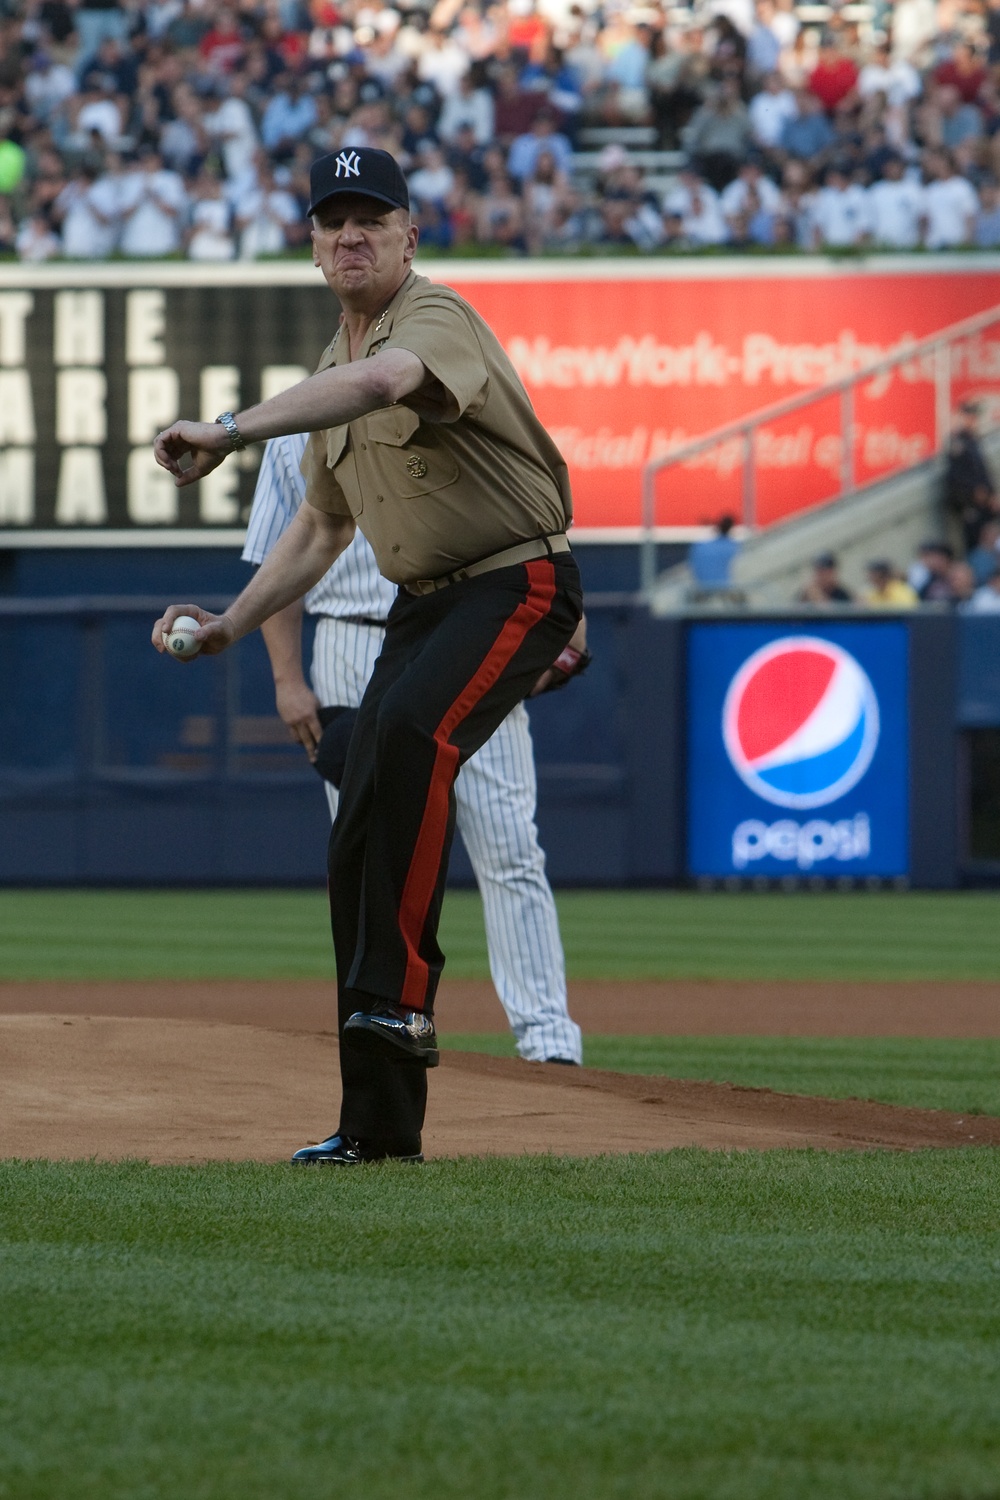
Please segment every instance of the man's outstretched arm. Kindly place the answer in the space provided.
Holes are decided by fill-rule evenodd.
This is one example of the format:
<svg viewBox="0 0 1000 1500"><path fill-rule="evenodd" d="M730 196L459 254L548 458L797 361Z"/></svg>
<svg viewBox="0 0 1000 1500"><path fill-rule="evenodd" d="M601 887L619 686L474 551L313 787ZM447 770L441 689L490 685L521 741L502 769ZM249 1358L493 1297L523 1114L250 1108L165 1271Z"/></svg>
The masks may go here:
<svg viewBox="0 0 1000 1500"><path fill-rule="evenodd" d="M417 391L428 378L424 364L415 354L403 349L387 349L370 358L322 371L268 400L234 415L243 442L263 441L272 437L315 431L342 424L392 404ZM156 461L173 475L178 488L191 484L213 471L233 449L230 435L221 424L179 420L160 433L153 442ZM181 460L190 454L192 462L182 469Z"/></svg>

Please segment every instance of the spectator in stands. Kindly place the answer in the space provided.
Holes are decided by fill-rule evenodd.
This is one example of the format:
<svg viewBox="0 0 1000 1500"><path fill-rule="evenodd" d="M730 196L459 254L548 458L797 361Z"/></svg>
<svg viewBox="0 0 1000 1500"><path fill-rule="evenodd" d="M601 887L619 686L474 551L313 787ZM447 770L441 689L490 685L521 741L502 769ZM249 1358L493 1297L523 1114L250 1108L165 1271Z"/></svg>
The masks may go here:
<svg viewBox="0 0 1000 1500"><path fill-rule="evenodd" d="M261 137L273 160L284 161L292 156L298 142L316 124L316 104L313 96L305 91L304 80L296 74L288 73L279 82L280 88L266 108L261 123Z"/></svg>
<svg viewBox="0 0 1000 1500"><path fill-rule="evenodd" d="M742 549L741 543L731 535L736 524L732 515L723 515L716 524L715 534L710 538L692 543L688 553L687 562L697 589L701 591L723 590L731 588L731 575L732 565Z"/></svg>
<svg viewBox="0 0 1000 1500"><path fill-rule="evenodd" d="M857 83L857 92L863 101L880 94L889 108L898 108L906 105L920 97L922 90L920 74L907 59L901 57L893 60L887 43L881 43L874 47L868 60L861 68Z"/></svg>
<svg viewBox="0 0 1000 1500"><path fill-rule="evenodd" d="M1000 560L996 560L987 578L977 587L972 595L961 606L962 612L970 614L1000 614Z"/></svg>
<svg viewBox="0 0 1000 1500"><path fill-rule="evenodd" d="M225 84L226 96L215 110L204 116L201 123L208 136L219 144L226 177L234 181L250 169L259 143L257 129L251 108L247 100L247 76L235 71L227 79Z"/></svg>
<svg viewBox="0 0 1000 1500"><path fill-rule="evenodd" d="M855 62L840 46L834 36L828 34L821 43L817 63L808 80L808 91L815 96L829 115L844 101L854 94L859 76L859 71Z"/></svg>
<svg viewBox="0 0 1000 1500"><path fill-rule="evenodd" d="M676 243L679 239L693 246L705 246L723 244L727 237L727 228L717 194L692 168L686 167L680 172L677 184L667 192L664 203L667 239Z"/></svg>
<svg viewBox="0 0 1000 1500"><path fill-rule="evenodd" d="M816 194L812 210L812 222L815 248L847 249L859 246L870 228L865 189L851 181L847 172L841 164L828 167L823 185Z"/></svg>
<svg viewBox="0 0 1000 1500"><path fill-rule="evenodd" d="M952 603L959 608L966 608L975 594L977 585L974 572L970 565L965 560L955 560L949 570L948 577L952 592Z"/></svg>
<svg viewBox="0 0 1000 1500"><path fill-rule="evenodd" d="M486 145L493 139L495 110L493 96L474 71L470 70L460 79L457 91L445 100L438 122L437 129L441 140L449 145L455 144L463 127L471 128L475 145L481 147Z"/></svg>
<svg viewBox="0 0 1000 1500"><path fill-rule="evenodd" d="M977 247L985 249L992 249L1000 246L1000 184L991 176L984 179L979 189L979 207L974 223L973 240Z"/></svg>
<svg viewBox="0 0 1000 1500"><path fill-rule="evenodd" d="M986 583L992 578L996 569L1000 564L1000 519L990 518L983 522L976 545L969 553L967 559L972 568L978 584Z"/></svg>
<svg viewBox="0 0 1000 1500"><path fill-rule="evenodd" d="M861 602L868 607L876 609L912 609L919 604L917 593L907 581L900 577L889 561L875 559L866 566L870 586L861 595Z"/></svg>
<svg viewBox="0 0 1000 1500"><path fill-rule="evenodd" d="M819 99L807 89L800 89L796 96L797 113L784 124L779 141L781 151L786 155L805 162L817 163L829 149L834 139L834 131Z"/></svg>
<svg viewBox="0 0 1000 1500"><path fill-rule="evenodd" d="M476 213L476 238L479 243L492 244L519 251L526 249L523 205L510 178L501 167L490 172L487 186L480 198Z"/></svg>
<svg viewBox="0 0 1000 1500"><path fill-rule="evenodd" d="M933 251L971 243L973 239L976 216L979 210L979 200L970 182L958 172L953 153L942 150L928 153L925 162L925 175L928 180L924 192L925 246Z"/></svg>
<svg viewBox="0 0 1000 1500"><path fill-rule="evenodd" d="M905 175L903 158L895 153L884 164L881 179L871 184L867 191L867 237L875 246L893 249L916 249L920 244L924 205L924 192L921 183Z"/></svg>
<svg viewBox="0 0 1000 1500"><path fill-rule="evenodd" d="M953 603L956 597L951 577L951 569L955 560L953 549L948 543L932 540L923 544L919 550L917 567L912 571L910 581L915 588L921 603Z"/></svg>
<svg viewBox="0 0 1000 1500"><path fill-rule="evenodd" d="M979 405L969 398L961 403L955 416L947 448L943 486L944 503L948 511L955 516L961 525L966 552L976 548L983 525L996 515L1000 506L992 477L978 438Z"/></svg>
<svg viewBox="0 0 1000 1500"><path fill-rule="evenodd" d="M417 156L416 169L408 176L408 185L411 197L417 207L432 205L439 209L443 207L454 188L455 178L453 170L447 163L440 145L435 141L428 139L421 143Z"/></svg>
<svg viewBox="0 0 1000 1500"><path fill-rule="evenodd" d="M62 247L59 237L54 231L48 218L43 213L34 213L23 219L17 229L14 238L14 248L20 261L27 263L39 263L54 259L61 254Z"/></svg>
<svg viewBox="0 0 1000 1500"><path fill-rule="evenodd" d="M529 131L517 137L510 147L507 164L507 172L520 184L532 175L539 157L544 152L553 156L558 171L566 173L572 165L573 153L572 146L567 136L558 130L558 117L552 109L544 108L536 116Z"/></svg>
<svg viewBox="0 0 1000 1500"><path fill-rule="evenodd" d="M296 242L293 227L301 227L303 220L302 209L292 194L277 184L273 168L266 162L257 167L258 185L247 193L237 208L235 224L239 237L239 255L244 261L263 255L277 255Z"/></svg>
<svg viewBox="0 0 1000 1500"><path fill-rule="evenodd" d="M814 558L812 577L796 596L797 602L825 605L853 603L853 597L840 580L838 559L834 553L826 552Z"/></svg>
<svg viewBox="0 0 1000 1500"><path fill-rule="evenodd" d="M190 226L187 238L187 254L193 261L227 261L234 258L236 251L232 212L223 194L221 181L211 172L203 171L196 181L192 194L189 218Z"/></svg>
<svg viewBox="0 0 1000 1500"><path fill-rule="evenodd" d="M651 47L651 57L646 76L652 114L661 148L675 150L679 143L680 133L702 101L703 83L706 61L697 44L699 35L690 28L675 33L672 44L662 32L654 36Z"/></svg>
<svg viewBox="0 0 1000 1500"><path fill-rule="evenodd" d="M697 110L682 133L683 144L701 175L715 190L720 190L735 176L751 145L752 131L749 114L740 96L740 87L737 78L726 77L719 84L716 93Z"/></svg>
<svg viewBox="0 0 1000 1500"><path fill-rule="evenodd" d="M83 163L58 196L53 207L53 222L61 232L62 254L69 259L105 259L113 253L117 237L117 202L109 202L107 193L98 188L98 173L90 163Z"/></svg>
<svg viewBox="0 0 1000 1500"><path fill-rule="evenodd" d="M189 200L183 180L177 173L165 168L158 152L147 146L142 152L137 163L122 177L119 201L120 229L119 249L126 255L137 257L160 257L172 255L180 248L182 228Z"/></svg>
<svg viewBox="0 0 1000 1500"><path fill-rule="evenodd" d="M782 195L780 189L763 173L759 156L751 155L740 167L737 177L729 183L720 196L719 205L728 226L730 238L736 243L770 243L773 236L767 227L782 209Z"/></svg>
<svg viewBox="0 0 1000 1500"><path fill-rule="evenodd" d="M781 73L773 70L764 77L762 88L750 99L749 114L752 131L756 144L766 152L774 152L780 147L783 130L787 124L798 116L798 107L794 94L788 87Z"/></svg>

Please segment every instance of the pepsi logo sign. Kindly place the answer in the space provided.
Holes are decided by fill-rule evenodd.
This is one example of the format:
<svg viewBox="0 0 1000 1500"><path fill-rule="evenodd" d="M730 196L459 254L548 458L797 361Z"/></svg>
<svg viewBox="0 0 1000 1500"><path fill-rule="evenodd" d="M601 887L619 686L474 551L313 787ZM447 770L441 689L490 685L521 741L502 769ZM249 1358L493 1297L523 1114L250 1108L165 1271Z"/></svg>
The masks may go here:
<svg viewBox="0 0 1000 1500"><path fill-rule="evenodd" d="M760 648L743 663L730 683L722 710L723 739L731 763L744 784L765 800L780 807L804 809L825 806L855 787L870 765L879 739L878 701L868 676L850 653L829 641L809 636L788 636Z"/></svg>

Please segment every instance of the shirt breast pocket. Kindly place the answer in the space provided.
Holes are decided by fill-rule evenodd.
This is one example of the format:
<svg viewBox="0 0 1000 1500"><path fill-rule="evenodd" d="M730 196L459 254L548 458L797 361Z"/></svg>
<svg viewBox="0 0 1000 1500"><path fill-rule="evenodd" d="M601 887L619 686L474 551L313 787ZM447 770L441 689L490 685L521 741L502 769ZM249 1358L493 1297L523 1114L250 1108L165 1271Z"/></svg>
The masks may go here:
<svg viewBox="0 0 1000 1500"><path fill-rule="evenodd" d="M395 406L372 413L367 420L367 434L371 447L371 460L377 472L379 485L398 498L419 498L451 485L459 479L460 471L455 457L442 441L433 424L422 423L416 413L403 406Z"/></svg>
<svg viewBox="0 0 1000 1500"><path fill-rule="evenodd" d="M332 470L347 500L351 513L355 517L360 516L364 508L363 495L358 483L356 467L353 462L345 462L350 438L350 428L346 424L329 429L327 433L326 458L327 467Z"/></svg>

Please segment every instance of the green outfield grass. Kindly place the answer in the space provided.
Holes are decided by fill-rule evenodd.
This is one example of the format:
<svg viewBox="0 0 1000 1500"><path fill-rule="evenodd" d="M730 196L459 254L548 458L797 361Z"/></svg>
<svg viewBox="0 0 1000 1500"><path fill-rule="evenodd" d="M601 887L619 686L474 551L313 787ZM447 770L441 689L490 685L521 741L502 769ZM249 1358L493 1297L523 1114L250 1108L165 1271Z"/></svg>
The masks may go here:
<svg viewBox="0 0 1000 1500"><path fill-rule="evenodd" d="M902 979L1000 979L1000 897L992 893L743 893L576 891L560 893L558 901L570 975L575 978ZM7 891L0 894L0 979L148 979L233 977L284 978L328 976L332 970L325 896L317 891L73 891ZM475 893L451 892L446 899L442 929L448 978L488 978L480 902Z"/></svg>
<svg viewBox="0 0 1000 1500"><path fill-rule="evenodd" d="M910 1154L677 1152L648 1157L466 1161L341 1173L258 1166L176 1169L86 1164L0 1164L0 1495L25 1500L565 1500L990 1500L1000 1494L1000 1153L973 1150Z"/></svg>
<svg viewBox="0 0 1000 1500"><path fill-rule="evenodd" d="M585 1036L585 1065L622 1072L716 1081L793 1093L843 1098L862 1098L923 1108L944 1109L963 1114L1000 1114L1000 1039L848 1038L729 1036L643 1037ZM443 1046L514 1057L513 1040L508 1035L443 1035Z"/></svg>

